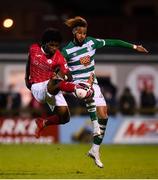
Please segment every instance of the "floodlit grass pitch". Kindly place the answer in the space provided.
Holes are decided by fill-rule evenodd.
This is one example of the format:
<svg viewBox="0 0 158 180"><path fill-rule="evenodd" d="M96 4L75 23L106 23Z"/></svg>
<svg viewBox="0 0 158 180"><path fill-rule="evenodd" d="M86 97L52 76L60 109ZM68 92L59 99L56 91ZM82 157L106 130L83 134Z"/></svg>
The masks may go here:
<svg viewBox="0 0 158 180"><path fill-rule="evenodd" d="M0 177L5 179L10 178L14 178L16 179L21 178L25 179L28 178L32 179L41 178L47 179L48 178L60 178L79 179L88 178L92 179L119 178L153 178L158 179L158 145L102 145L101 152L101 158L103 162L105 167L102 169L98 168L89 157L85 156L91 145L82 145L78 144L72 145L63 145L59 144L51 145L30 145L26 144L24 145L0 145Z"/></svg>

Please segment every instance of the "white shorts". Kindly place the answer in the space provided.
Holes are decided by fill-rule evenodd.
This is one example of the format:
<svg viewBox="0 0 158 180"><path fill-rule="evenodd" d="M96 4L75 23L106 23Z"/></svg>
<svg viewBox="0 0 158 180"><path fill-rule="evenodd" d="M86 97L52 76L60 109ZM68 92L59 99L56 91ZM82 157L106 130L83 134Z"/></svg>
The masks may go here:
<svg viewBox="0 0 158 180"><path fill-rule="evenodd" d="M55 96L51 95L47 92L47 88L48 80L43 82L33 84L31 88L31 91L34 97L38 102L43 103L49 103L47 104L51 106L51 110L52 108L52 106L67 106L67 103L61 91L58 91L60 92L56 95Z"/></svg>
<svg viewBox="0 0 158 180"><path fill-rule="evenodd" d="M95 101L96 106L106 106L106 102L104 97L98 84L93 84L94 92L94 98L93 98Z"/></svg>

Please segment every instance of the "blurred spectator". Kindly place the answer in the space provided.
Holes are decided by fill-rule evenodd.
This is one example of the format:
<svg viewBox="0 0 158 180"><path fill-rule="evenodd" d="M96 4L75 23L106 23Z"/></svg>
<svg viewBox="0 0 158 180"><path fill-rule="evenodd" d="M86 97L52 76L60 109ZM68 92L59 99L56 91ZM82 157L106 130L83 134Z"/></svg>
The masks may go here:
<svg viewBox="0 0 158 180"><path fill-rule="evenodd" d="M7 97L6 93L5 93L1 91L0 94L0 116L2 116L6 114L6 109L7 101Z"/></svg>
<svg viewBox="0 0 158 180"><path fill-rule="evenodd" d="M9 110L12 116L13 115L19 115L19 111L21 107L22 102L21 95L19 92L17 92L14 84L10 84L8 87L7 100L7 107L6 105L7 110Z"/></svg>
<svg viewBox="0 0 158 180"><path fill-rule="evenodd" d="M5 109L6 107L7 102L6 99L6 93L2 92L0 92L0 109Z"/></svg>
<svg viewBox="0 0 158 180"><path fill-rule="evenodd" d="M82 143L91 143L93 139L93 134L91 121L89 120L87 120L84 125L84 126L79 129L79 130L72 134L72 141Z"/></svg>
<svg viewBox="0 0 158 180"><path fill-rule="evenodd" d="M145 82L144 83L144 88L141 92L140 97L140 104L141 112L139 112L143 115L153 115L157 112L155 111L156 105L156 98L153 91L153 88Z"/></svg>
<svg viewBox="0 0 158 180"><path fill-rule="evenodd" d="M109 77L99 77L98 80L100 86L103 94L106 100L107 105L109 109L109 113L110 115L114 115L116 114L117 106L117 102L116 98L117 90L116 86L111 82L111 78Z"/></svg>
<svg viewBox="0 0 158 180"><path fill-rule="evenodd" d="M121 96L120 95L119 104L119 109L121 113L121 114L126 115L134 115L135 113L136 102L134 97L132 93L131 92L130 88L129 87L125 87L125 88Z"/></svg>

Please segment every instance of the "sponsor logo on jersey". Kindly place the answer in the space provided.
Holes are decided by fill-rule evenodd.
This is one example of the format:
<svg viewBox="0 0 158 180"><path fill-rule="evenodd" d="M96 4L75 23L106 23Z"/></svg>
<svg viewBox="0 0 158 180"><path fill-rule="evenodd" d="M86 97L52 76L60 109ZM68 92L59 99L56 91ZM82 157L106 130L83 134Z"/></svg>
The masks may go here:
<svg viewBox="0 0 158 180"><path fill-rule="evenodd" d="M36 57L41 57L43 55L37 54Z"/></svg>
<svg viewBox="0 0 158 180"><path fill-rule="evenodd" d="M48 64L51 64L52 62L52 60L51 59L47 59Z"/></svg>
<svg viewBox="0 0 158 180"><path fill-rule="evenodd" d="M34 64L36 65L40 65L39 64L38 60L34 60Z"/></svg>
<svg viewBox="0 0 158 180"><path fill-rule="evenodd" d="M80 63L85 66L88 66L90 63L90 56L88 56L90 55L86 56L80 58Z"/></svg>

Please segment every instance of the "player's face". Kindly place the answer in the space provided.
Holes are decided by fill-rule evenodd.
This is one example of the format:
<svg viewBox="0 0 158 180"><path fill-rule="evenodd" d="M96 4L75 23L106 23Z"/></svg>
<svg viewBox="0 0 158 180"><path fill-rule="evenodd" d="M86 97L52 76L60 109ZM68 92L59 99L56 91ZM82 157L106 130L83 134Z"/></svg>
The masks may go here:
<svg viewBox="0 0 158 180"><path fill-rule="evenodd" d="M46 43L46 47L45 50L47 54L52 55L56 52L57 48L58 50L60 45L59 42L52 41L48 43Z"/></svg>
<svg viewBox="0 0 158 180"><path fill-rule="evenodd" d="M85 39L87 34L87 28L85 27L78 27L75 33L75 39L77 42L81 44L81 42L82 44Z"/></svg>

